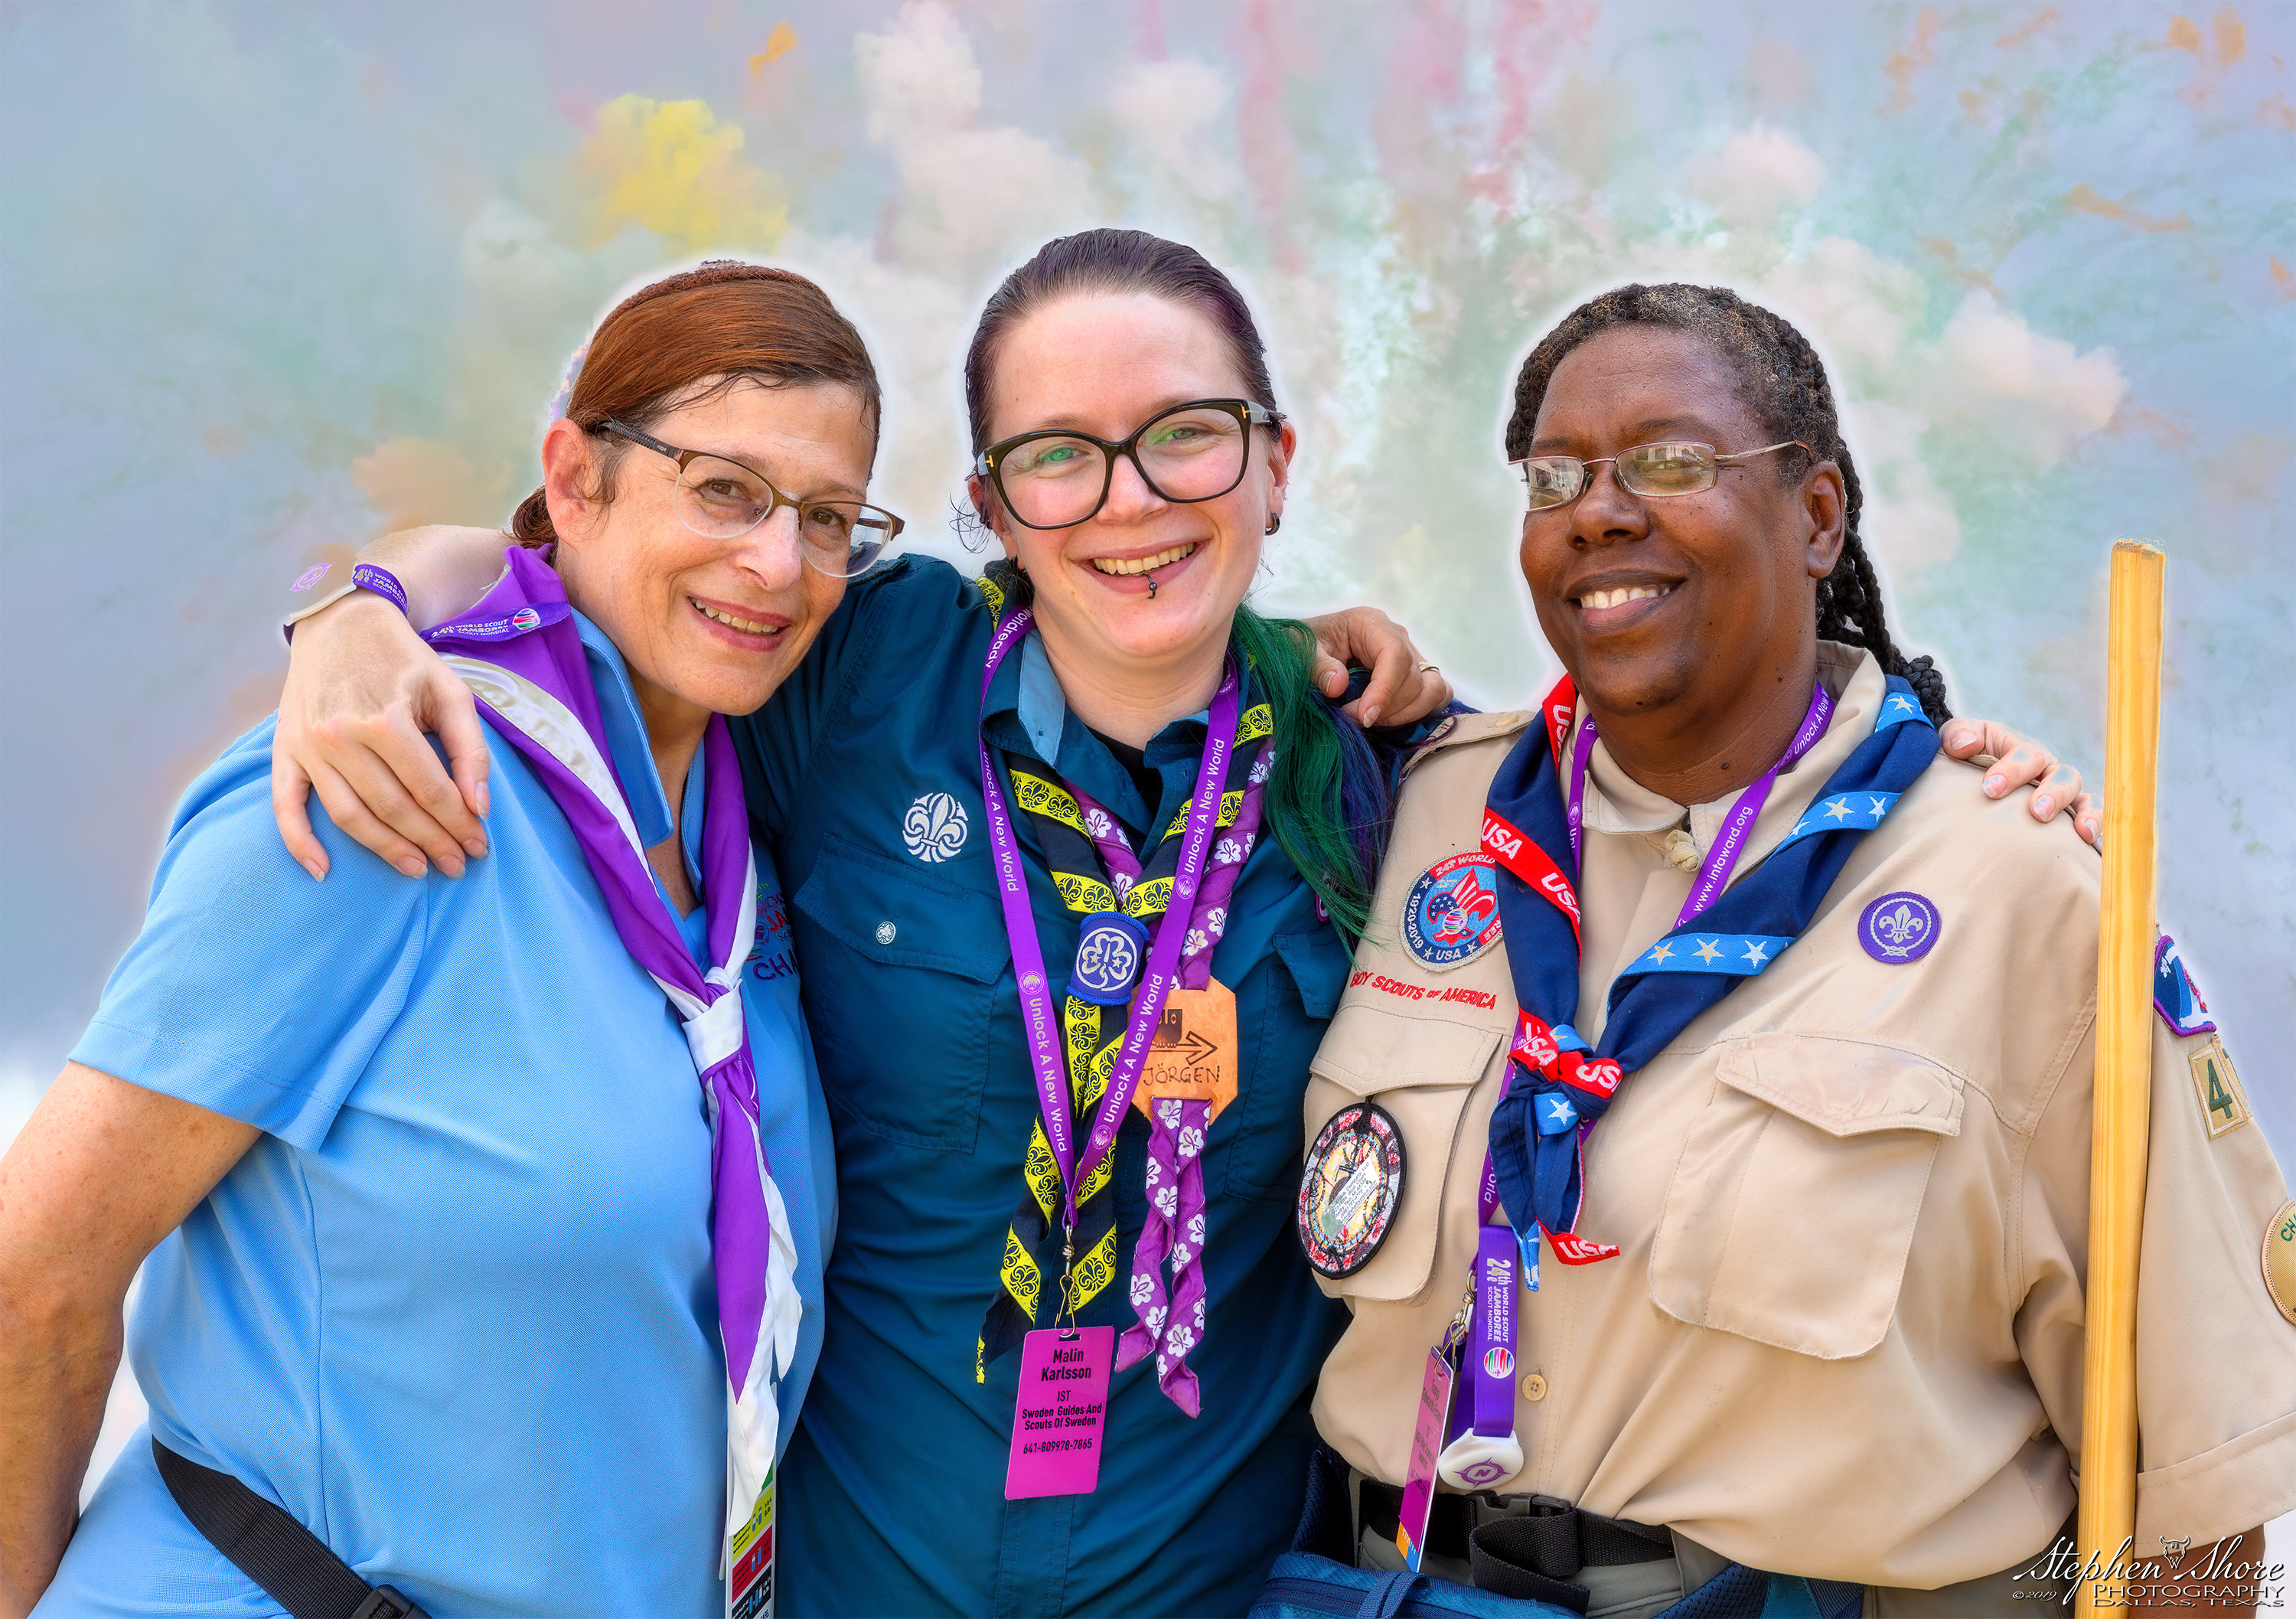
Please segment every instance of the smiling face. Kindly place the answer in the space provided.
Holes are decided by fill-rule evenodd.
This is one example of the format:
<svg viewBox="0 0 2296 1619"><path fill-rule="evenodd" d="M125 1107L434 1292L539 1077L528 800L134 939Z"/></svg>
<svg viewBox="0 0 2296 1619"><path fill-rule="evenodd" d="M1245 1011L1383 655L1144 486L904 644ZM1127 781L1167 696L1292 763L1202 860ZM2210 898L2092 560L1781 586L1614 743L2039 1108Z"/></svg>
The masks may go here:
<svg viewBox="0 0 2296 1619"><path fill-rule="evenodd" d="M1234 616L1257 570L1268 519L1280 513L1294 434L1287 424L1276 435L1254 426L1243 479L1226 495L1193 504L1167 501L1147 487L1129 457L1117 457L1106 503L1095 516L1067 529L1033 530L1015 522L980 478L972 482L974 503L1032 582L1037 621L1057 662L1086 662L1140 675L1168 668L1178 673L1224 652ZM991 443L1042 428L1069 428L1110 441L1121 441L1160 410L1201 399L1248 399L1249 391L1221 328L1197 309L1148 294L1071 296L1038 308L1003 334L988 382L987 437Z"/></svg>
<svg viewBox="0 0 2296 1619"><path fill-rule="evenodd" d="M701 727L709 713L743 714L758 709L791 670L842 596L845 580L806 564L794 510L782 505L746 534L727 540L704 538L681 522L676 505L677 463L651 448L624 443L608 504L582 497L594 484L598 458L614 440L561 419L545 440L545 489L559 544L555 563L572 604L601 627L622 653L658 744L668 731ZM841 384L767 386L744 378L715 397L670 411L645 426L652 436L681 449L698 449L744 464L791 497L864 498L873 455L873 428L857 391Z"/></svg>
<svg viewBox="0 0 2296 1619"><path fill-rule="evenodd" d="M1787 691L1790 703L1806 703L1815 666L1815 587L1841 554L1843 484L1831 461L1782 481L1775 456L1720 464L1714 488L1701 493L1645 499L1623 489L1609 463L1591 467L1588 486L1573 504L1525 514L1519 560L1543 629L1608 734L1619 724L1650 734L1732 741ZM1694 440L1726 453L1756 448L1770 441L1738 393L1731 368L1703 338L1674 329L1638 325L1609 328L1578 345L1555 367L1537 417L1530 453L1594 459L1660 440Z"/></svg>

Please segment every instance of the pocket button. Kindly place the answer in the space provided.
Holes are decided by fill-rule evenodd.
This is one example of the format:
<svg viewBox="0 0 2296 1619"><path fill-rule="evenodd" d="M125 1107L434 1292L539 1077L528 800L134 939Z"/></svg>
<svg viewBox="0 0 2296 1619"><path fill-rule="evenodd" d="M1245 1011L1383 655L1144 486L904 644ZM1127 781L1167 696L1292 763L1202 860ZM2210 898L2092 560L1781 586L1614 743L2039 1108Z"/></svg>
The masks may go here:
<svg viewBox="0 0 2296 1619"><path fill-rule="evenodd" d="M1525 1399L1534 1402L1543 1401L1546 1396L1548 1390L1547 1381L1542 1374L1535 1371L1527 1375L1521 1381L1521 1391Z"/></svg>
<svg viewBox="0 0 2296 1619"><path fill-rule="evenodd" d="M894 923L890 920L883 920L876 926L874 937L880 945L890 945L894 941L898 931Z"/></svg>

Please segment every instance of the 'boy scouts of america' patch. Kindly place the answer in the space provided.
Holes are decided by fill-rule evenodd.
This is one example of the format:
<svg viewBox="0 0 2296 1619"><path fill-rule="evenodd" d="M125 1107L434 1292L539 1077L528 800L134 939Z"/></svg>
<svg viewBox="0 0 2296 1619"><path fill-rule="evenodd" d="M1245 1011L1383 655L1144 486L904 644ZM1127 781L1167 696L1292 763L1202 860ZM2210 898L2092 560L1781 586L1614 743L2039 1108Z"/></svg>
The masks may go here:
<svg viewBox="0 0 2296 1619"><path fill-rule="evenodd" d="M2153 999L2157 1012L2177 1036L2185 1037L2216 1031L2217 1027L2209 1017L2209 1010L2192 982L2173 939L2164 934L2160 937L2156 948Z"/></svg>
<svg viewBox="0 0 2296 1619"><path fill-rule="evenodd" d="M1402 929L1405 944L1414 957L1438 971L1455 968L1481 954L1500 940L1502 930L1498 909L1495 858L1472 850L1438 861L1414 883L1405 903Z"/></svg>

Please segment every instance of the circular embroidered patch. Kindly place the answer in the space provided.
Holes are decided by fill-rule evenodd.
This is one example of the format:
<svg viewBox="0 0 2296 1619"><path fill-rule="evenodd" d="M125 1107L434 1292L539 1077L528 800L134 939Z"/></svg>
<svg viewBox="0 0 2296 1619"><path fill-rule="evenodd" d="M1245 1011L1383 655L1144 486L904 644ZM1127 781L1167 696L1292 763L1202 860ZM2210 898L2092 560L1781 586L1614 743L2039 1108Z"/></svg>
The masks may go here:
<svg viewBox="0 0 2296 1619"><path fill-rule="evenodd" d="M1145 927L1134 918L1118 912L1105 911L1090 914L1082 922L1069 991L1076 999L1104 1007L1128 1004L1149 935Z"/></svg>
<svg viewBox="0 0 2296 1619"><path fill-rule="evenodd" d="M1940 926L1939 913L1929 900L1908 890L1882 895L1864 910L1858 923L1858 941L1872 958L1888 965L1902 965L1925 957L1935 943Z"/></svg>
<svg viewBox="0 0 2296 1619"><path fill-rule="evenodd" d="M1310 1264L1320 1275L1335 1279L1352 1275L1368 1264L1390 1232L1404 1181L1406 1151L1393 1116L1374 1103L1358 1101L1337 1112L1323 1127L1308 1154L1297 1204L1297 1229Z"/></svg>
<svg viewBox="0 0 2296 1619"><path fill-rule="evenodd" d="M1496 943L1503 934L1498 909L1495 858L1478 850L1447 857L1428 869L1414 884L1404 906L1403 933L1405 943L1413 957L1430 967L1444 971L1464 964Z"/></svg>
<svg viewBox="0 0 2296 1619"><path fill-rule="evenodd" d="M2292 1324L2296 1324L2296 1201L2290 1201L2274 1214L2266 1228L2262 1257L2265 1284L2275 1305Z"/></svg>
<svg viewBox="0 0 2296 1619"><path fill-rule="evenodd" d="M964 849L969 830L968 818L962 804L947 793L935 792L919 796L906 813L901 828L905 843L910 854L931 865L954 858Z"/></svg>

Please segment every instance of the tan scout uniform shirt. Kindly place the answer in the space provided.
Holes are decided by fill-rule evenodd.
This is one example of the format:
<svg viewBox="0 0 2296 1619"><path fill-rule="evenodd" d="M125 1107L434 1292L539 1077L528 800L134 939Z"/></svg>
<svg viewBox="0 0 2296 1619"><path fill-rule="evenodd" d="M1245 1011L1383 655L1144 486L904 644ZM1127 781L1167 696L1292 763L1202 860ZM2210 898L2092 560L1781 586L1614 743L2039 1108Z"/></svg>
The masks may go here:
<svg viewBox="0 0 2296 1619"><path fill-rule="evenodd" d="M2041 1554L2073 1506L2080 1403L2099 860L2062 822L2036 825L2021 799L1987 801L1965 766L1940 755L1877 830L1866 833L1803 939L1705 1013L1624 1086L1587 1143L1582 1236L1621 1245L1620 1257L1577 1268L1544 1256L1542 1291L1520 1296L1516 1421L1526 1465L1498 1493L1554 1495L1602 1514L1673 1527L1733 1559L1778 1573L1922 1590L1997 1573ZM1326 1288L1352 1305L1353 1321L1326 1362L1314 1408L1320 1431L1356 1468L1401 1483L1426 1355L1459 1305L1472 1261L1477 1187L1516 1007L1503 942L1448 971L1424 966L1399 941L1406 896L1435 861L1476 847L1488 781L1532 714L1465 718L1409 775L1367 939L1315 1064L1304 1114L1308 1137L1354 1097L1373 1097L1399 1121L1408 1163L1393 1229L1365 1269ZM2210 1039L2176 1040L2156 1017L2151 1163L2139 1311L2139 1552L2165 1534L2206 1542L2296 1508L2296 1327L2276 1311L2260 1274L2263 1228L2288 1195L2260 1127L2210 1131L2188 1062ZM1587 792L1579 1032L1598 1039L1612 977L1672 927L1692 879L1660 851L1683 810L1632 783L1597 745ZM1840 702L1827 736L1772 792L1738 871L1753 870L1870 730L1885 684L1870 655L1822 643L1820 677ZM1862 909L1900 889L1926 895L1940 916L1938 942L1920 961L1885 966L1857 942ZM1729 803L1689 811L1702 854Z"/></svg>

